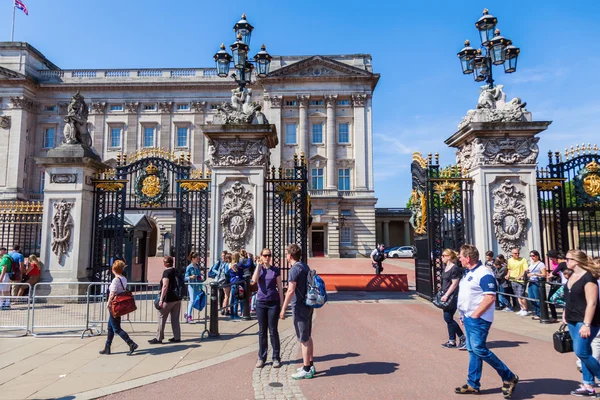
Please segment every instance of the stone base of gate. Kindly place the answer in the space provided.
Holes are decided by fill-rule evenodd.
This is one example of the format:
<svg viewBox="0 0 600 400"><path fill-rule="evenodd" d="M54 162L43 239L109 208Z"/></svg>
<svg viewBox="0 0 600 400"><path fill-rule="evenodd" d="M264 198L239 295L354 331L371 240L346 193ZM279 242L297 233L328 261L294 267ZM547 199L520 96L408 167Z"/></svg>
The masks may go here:
<svg viewBox="0 0 600 400"><path fill-rule="evenodd" d="M406 274L383 274L379 275L373 274L319 274L324 281L328 291L385 291L408 292L408 278Z"/></svg>

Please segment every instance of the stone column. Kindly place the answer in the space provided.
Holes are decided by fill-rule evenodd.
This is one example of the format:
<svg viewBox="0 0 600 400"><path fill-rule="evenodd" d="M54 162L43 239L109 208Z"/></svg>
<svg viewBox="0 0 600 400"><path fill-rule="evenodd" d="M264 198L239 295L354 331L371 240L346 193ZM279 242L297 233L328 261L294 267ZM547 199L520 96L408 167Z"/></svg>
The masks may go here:
<svg viewBox="0 0 600 400"><path fill-rule="evenodd" d="M135 152L138 147L138 116L139 102L126 102L127 124L125 128L123 133L125 136L123 153Z"/></svg>
<svg viewBox="0 0 600 400"><path fill-rule="evenodd" d="M193 122L193 126L190 126L189 135L189 140L192 163L196 165L198 169L203 170L205 167L204 162L206 159L206 140L204 136L201 132L200 126L205 123L205 118L206 102L202 101L192 101Z"/></svg>
<svg viewBox="0 0 600 400"><path fill-rule="evenodd" d="M387 221L383 221L383 242L386 246L390 246L389 231L389 221L385 220Z"/></svg>
<svg viewBox="0 0 600 400"><path fill-rule="evenodd" d="M410 226L409 222L405 221L404 224L404 245L409 245L411 244L410 235Z"/></svg>
<svg viewBox="0 0 600 400"><path fill-rule="evenodd" d="M299 139L298 143L300 152L305 154L307 161L310 157L309 150L309 146L310 140L308 136L309 135L308 124L308 103L311 96L305 95L298 95L297 98L299 105Z"/></svg>
<svg viewBox="0 0 600 400"><path fill-rule="evenodd" d="M265 104L267 100L270 104L269 113L269 122L275 126L279 136L278 141L279 141L278 150L277 148L272 151L271 156L270 164L277 166L281 165L281 161L284 157L284 146L281 144L285 143L284 130L281 125L282 109L282 96L271 95L273 96L265 96Z"/></svg>
<svg viewBox="0 0 600 400"><path fill-rule="evenodd" d="M93 102L92 105L92 110L91 110L94 115L92 143L94 148L98 153L99 155L103 156L105 152L105 140L110 141L110 131L105 134L104 126L105 120L105 115L107 104L106 102Z"/></svg>
<svg viewBox="0 0 600 400"><path fill-rule="evenodd" d="M327 123L326 127L327 131L326 135L327 157L327 180L326 189L336 189L336 153L337 147L336 132L335 109L338 95L326 95L325 99L327 106Z"/></svg>
<svg viewBox="0 0 600 400"><path fill-rule="evenodd" d="M175 147L171 142L172 135L171 134L172 127L171 126L171 118L172 114L173 102L159 102L160 119L160 123L159 132L155 132L158 136L158 147L167 149L172 148L174 149Z"/></svg>
<svg viewBox="0 0 600 400"><path fill-rule="evenodd" d="M356 190L366 190L367 170L366 171L368 156L367 152L365 106L366 94L352 94L352 100L354 111L354 156L356 161L355 166L355 172Z"/></svg>

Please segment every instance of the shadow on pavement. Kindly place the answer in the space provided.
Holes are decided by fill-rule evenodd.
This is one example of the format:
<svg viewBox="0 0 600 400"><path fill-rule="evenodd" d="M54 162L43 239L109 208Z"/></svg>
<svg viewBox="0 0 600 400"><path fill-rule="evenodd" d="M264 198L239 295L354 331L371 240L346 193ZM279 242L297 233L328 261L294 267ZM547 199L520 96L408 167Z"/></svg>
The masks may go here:
<svg viewBox="0 0 600 400"><path fill-rule="evenodd" d="M355 374L360 375L364 374L369 375L377 375L392 374L398 369L399 365L398 363L386 362L364 362L362 363L351 364L340 366L335 366L323 371L317 371L316 376L327 376L348 375Z"/></svg>
<svg viewBox="0 0 600 400"><path fill-rule="evenodd" d="M335 360L344 359L354 357L358 357L361 355L357 353L347 352L349 353L337 354L329 354L321 356L315 356L313 360L316 363ZM302 358L296 358L298 359L288 361L290 365L298 364L302 362Z"/></svg>
<svg viewBox="0 0 600 400"><path fill-rule="evenodd" d="M373 300L413 300L417 299L416 293L414 291L404 292L392 292L394 291L383 292L350 291L342 291L340 292L332 292L328 293L328 301L340 301Z"/></svg>
<svg viewBox="0 0 600 400"><path fill-rule="evenodd" d="M491 341L487 342L487 346L489 349L502 348L519 347L519 346L524 344L528 344L528 342L516 341L512 341L498 340L496 341Z"/></svg>
<svg viewBox="0 0 600 400"><path fill-rule="evenodd" d="M571 391L579 387L580 382L569 380L553 379L542 378L538 379L520 380L511 398L514 399L532 399L544 394L551 395L563 395L568 399ZM501 393L501 387L481 390L481 394L492 394Z"/></svg>
<svg viewBox="0 0 600 400"><path fill-rule="evenodd" d="M180 351L183 351L191 349L200 347L200 345L183 345L179 344L175 345L168 345L164 344L162 345L153 345L156 347L147 348L135 351L132 356L141 355L145 354L156 355L172 353ZM125 354L128 352L124 350L121 354ZM112 353L115 354L120 354L118 353Z"/></svg>

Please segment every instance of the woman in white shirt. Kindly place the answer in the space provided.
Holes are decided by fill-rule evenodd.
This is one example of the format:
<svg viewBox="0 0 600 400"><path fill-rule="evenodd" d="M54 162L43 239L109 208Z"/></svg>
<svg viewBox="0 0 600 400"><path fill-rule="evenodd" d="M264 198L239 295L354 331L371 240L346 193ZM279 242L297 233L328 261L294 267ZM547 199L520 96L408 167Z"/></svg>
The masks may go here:
<svg viewBox="0 0 600 400"><path fill-rule="evenodd" d="M545 265L541 260L539 251L533 250L530 253L530 259L531 259L527 274L528 280L528 296L533 299L540 299L539 292L540 289L539 282L540 277L546 278L547 273ZM532 319L536 320L540 319L540 301L530 301L533 306L535 315Z"/></svg>
<svg viewBox="0 0 600 400"><path fill-rule="evenodd" d="M107 355L111 354L111 345L115 334L119 335L129 346L129 350L128 355L131 355L139 347L136 343L132 341L128 334L121 328L121 317L113 317L111 310L112 301L116 295L126 291L127 279L122 275L125 268L125 263L121 260L117 260L113 262L112 271L116 277L112 281L109 288L110 294L108 300L108 310L109 318L107 330L107 338L105 348L98 353Z"/></svg>

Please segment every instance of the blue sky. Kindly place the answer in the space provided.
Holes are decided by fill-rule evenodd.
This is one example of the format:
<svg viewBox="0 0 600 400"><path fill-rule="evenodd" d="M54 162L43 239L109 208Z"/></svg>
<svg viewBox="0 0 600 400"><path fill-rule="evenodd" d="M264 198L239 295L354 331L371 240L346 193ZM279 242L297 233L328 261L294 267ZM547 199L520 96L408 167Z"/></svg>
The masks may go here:
<svg viewBox="0 0 600 400"><path fill-rule="evenodd" d="M373 69L382 75L373 98L374 149L377 207L403 207L410 193L410 164L413 151L440 153L442 164L454 163L454 150L446 147L444 140L453 134L463 115L477 103L479 85L469 76L462 75L456 54L467 37L474 44L480 44L474 24L486 6L499 20L498 27L521 51L517 73L505 75L501 66L494 69L496 82L503 85L508 98L519 97L527 102L534 119L554 121L549 129L541 134L539 162L546 166L546 152L585 142L600 143L600 85L598 79L600 68L600 40L598 36L600 1L590 1L439 1L398 2L371 0L278 2L270 1L245 2L132 0L126 1L24 0L30 12L29 17L17 10L15 40L29 42L61 68L182 67L208 67L213 65L212 56L222 42L233 42L232 26L244 11L255 28L252 40L252 55L265 43L270 54L293 55L368 53L373 56ZM0 40L9 40L13 0L0 0Z"/></svg>

